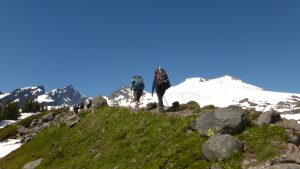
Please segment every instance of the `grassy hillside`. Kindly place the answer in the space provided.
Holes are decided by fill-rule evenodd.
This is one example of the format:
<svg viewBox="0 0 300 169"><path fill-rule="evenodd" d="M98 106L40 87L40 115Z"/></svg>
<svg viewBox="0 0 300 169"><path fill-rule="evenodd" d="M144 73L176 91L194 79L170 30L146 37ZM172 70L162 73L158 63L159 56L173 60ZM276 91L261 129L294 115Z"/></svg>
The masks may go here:
<svg viewBox="0 0 300 169"><path fill-rule="evenodd" d="M151 169L162 168L201 168L205 169L217 162L209 162L202 156L202 144L208 139L200 136L197 131L192 131L188 130L189 127L198 116L191 116L182 118L160 114L154 114L147 112L132 113L127 109L108 107L104 107L92 113L82 113L81 120L75 127L69 129L64 125L56 125L44 130L37 137L14 152L4 158L0 159L0 169L20 169L28 162L43 158L42 164L38 168L64 169L100 169L147 168ZM247 143L247 148L251 149L252 153L260 157L264 160L272 157L278 153L280 146L269 151L271 141L284 142L285 135L282 128L265 126L262 129L250 128L238 136ZM241 168L241 160L243 156L241 152L234 155L231 159L217 163L224 168ZM268 145L259 147L254 141L257 140L257 131L262 143ZM264 150L265 146L267 148L266 153Z"/></svg>

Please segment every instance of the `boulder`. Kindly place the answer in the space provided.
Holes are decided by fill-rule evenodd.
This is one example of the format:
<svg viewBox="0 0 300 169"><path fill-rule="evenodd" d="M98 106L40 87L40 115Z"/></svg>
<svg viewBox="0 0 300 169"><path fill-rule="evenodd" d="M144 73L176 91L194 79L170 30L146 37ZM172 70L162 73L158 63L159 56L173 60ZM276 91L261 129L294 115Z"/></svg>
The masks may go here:
<svg viewBox="0 0 300 169"><path fill-rule="evenodd" d="M259 126L262 126L264 124L269 124L274 123L280 120L280 114L273 111L269 111L267 112L261 113L257 120L256 124Z"/></svg>
<svg viewBox="0 0 300 169"><path fill-rule="evenodd" d="M80 119L79 115L75 114L73 115L72 115L66 118L64 121L67 126L67 127L71 128L72 127L80 121Z"/></svg>
<svg viewBox="0 0 300 169"><path fill-rule="evenodd" d="M242 109L237 107L231 108L223 108L217 109L207 112L203 114L197 119L196 124L196 128L202 136L208 136L208 131L211 130L215 133L228 134L237 134L241 132L249 123L246 117L245 111Z"/></svg>
<svg viewBox="0 0 300 169"><path fill-rule="evenodd" d="M300 151L299 147L298 147L295 145L291 143L288 143L287 146L286 156L285 159L291 160L295 162L296 163L300 164Z"/></svg>
<svg viewBox="0 0 300 169"><path fill-rule="evenodd" d="M172 106L167 109L167 112L176 112L180 106L179 102L177 101L176 101L172 103Z"/></svg>
<svg viewBox="0 0 300 169"><path fill-rule="evenodd" d="M47 114L42 117L42 122L46 122L53 121L55 116L56 115L52 112L51 112Z"/></svg>
<svg viewBox="0 0 300 169"><path fill-rule="evenodd" d="M300 144L300 134L295 134L289 133L287 138L289 143L292 143L296 145L297 146L299 146Z"/></svg>
<svg viewBox="0 0 300 169"><path fill-rule="evenodd" d="M109 105L108 104L107 101L104 97L100 96L97 96L93 98L92 101L92 107L95 109L105 106Z"/></svg>
<svg viewBox="0 0 300 169"><path fill-rule="evenodd" d="M284 119L276 123L277 126L279 126L283 127L287 129L291 129L299 133L300 133L300 124L296 122L298 121L294 120L290 120Z"/></svg>
<svg viewBox="0 0 300 169"><path fill-rule="evenodd" d="M235 152L242 150L243 146L243 143L236 138L228 134L219 134L215 135L206 141L202 146L202 150L203 154L207 159L211 161L218 160L222 160L230 158L231 155Z"/></svg>
<svg viewBox="0 0 300 169"><path fill-rule="evenodd" d="M30 162L25 165L24 165L22 169L35 169L41 164L42 160L42 158L39 159L35 161Z"/></svg>
<svg viewBox="0 0 300 169"><path fill-rule="evenodd" d="M265 113L261 113L257 120L256 124L259 126L262 126L264 124L270 124L272 120L272 112L263 112Z"/></svg>
<svg viewBox="0 0 300 169"><path fill-rule="evenodd" d="M17 132L21 134L22 135L29 133L31 131L29 129L21 125L18 125L17 128Z"/></svg>
<svg viewBox="0 0 300 169"><path fill-rule="evenodd" d="M158 107L156 102L151 102L147 104L145 108L145 110L152 110L157 108Z"/></svg>
<svg viewBox="0 0 300 169"><path fill-rule="evenodd" d="M39 124L37 119L33 119L30 125L30 127L33 127Z"/></svg>

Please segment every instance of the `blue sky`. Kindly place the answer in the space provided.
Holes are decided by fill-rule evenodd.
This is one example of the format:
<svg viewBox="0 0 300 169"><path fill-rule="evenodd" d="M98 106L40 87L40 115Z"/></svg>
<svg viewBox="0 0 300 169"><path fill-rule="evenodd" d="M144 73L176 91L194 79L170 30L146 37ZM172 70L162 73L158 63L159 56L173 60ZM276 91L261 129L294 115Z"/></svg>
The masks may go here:
<svg viewBox="0 0 300 169"><path fill-rule="evenodd" d="M270 90L300 93L299 67L300 63L300 1L296 0L191 0L187 1L171 0L137 0L133 1L115 0L104 1L80 0L0 0L0 56L1 60L0 83L0 91L9 92L20 87L42 85L48 90L65 86L70 84L87 96L107 95L125 85L130 85L132 75L142 75L146 83L146 90L150 91L154 71L156 67L161 66L166 68L173 86L190 77L214 78L225 75L232 75L248 83Z"/></svg>

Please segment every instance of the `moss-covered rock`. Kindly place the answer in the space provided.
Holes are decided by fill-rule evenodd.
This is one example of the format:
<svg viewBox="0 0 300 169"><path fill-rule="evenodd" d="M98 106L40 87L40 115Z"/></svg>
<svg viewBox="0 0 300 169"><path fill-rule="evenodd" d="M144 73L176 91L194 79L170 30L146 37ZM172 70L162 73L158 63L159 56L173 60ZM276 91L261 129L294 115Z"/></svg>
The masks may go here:
<svg viewBox="0 0 300 169"><path fill-rule="evenodd" d="M92 101L93 108L96 109L101 107L106 106L108 105L107 101L104 97L100 96L97 96L93 98Z"/></svg>

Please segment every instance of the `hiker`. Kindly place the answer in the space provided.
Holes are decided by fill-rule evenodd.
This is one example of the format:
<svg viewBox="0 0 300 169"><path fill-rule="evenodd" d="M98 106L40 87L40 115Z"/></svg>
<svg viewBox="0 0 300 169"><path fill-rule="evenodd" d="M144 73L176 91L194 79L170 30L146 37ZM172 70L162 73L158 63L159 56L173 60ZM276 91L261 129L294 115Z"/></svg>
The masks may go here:
<svg viewBox="0 0 300 169"><path fill-rule="evenodd" d="M143 78L140 76L133 76L131 90L133 90L133 94L134 98L133 100L135 103L135 110L138 110L139 109L139 105L140 99L143 94L144 86L145 88Z"/></svg>
<svg viewBox="0 0 300 169"><path fill-rule="evenodd" d="M87 99L86 102L86 108L88 109L92 108L92 100L91 99Z"/></svg>
<svg viewBox="0 0 300 169"><path fill-rule="evenodd" d="M84 108L84 103L82 101L80 105L79 104L79 109L83 110Z"/></svg>
<svg viewBox="0 0 300 169"><path fill-rule="evenodd" d="M75 113L78 113L79 107L78 105L75 105L73 109Z"/></svg>
<svg viewBox="0 0 300 169"><path fill-rule="evenodd" d="M165 70L160 67L155 71L152 87L152 97L153 95L154 89L156 89L156 91L158 99L159 105L159 111L162 112L164 111L163 106L163 97L165 93L165 92L171 85L169 79Z"/></svg>

